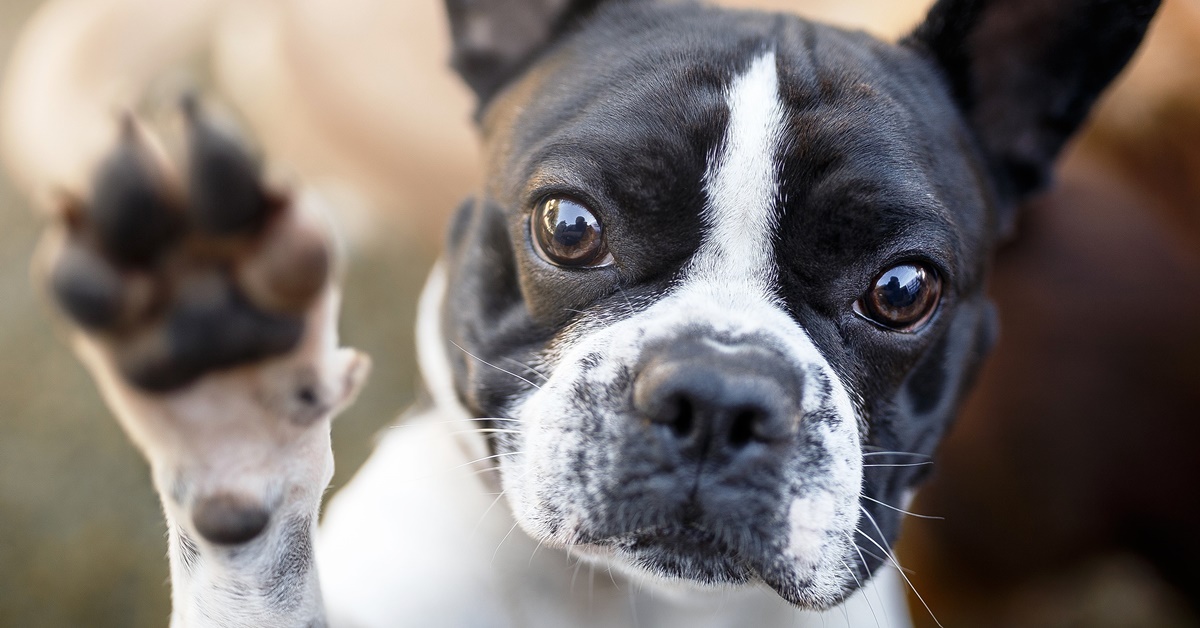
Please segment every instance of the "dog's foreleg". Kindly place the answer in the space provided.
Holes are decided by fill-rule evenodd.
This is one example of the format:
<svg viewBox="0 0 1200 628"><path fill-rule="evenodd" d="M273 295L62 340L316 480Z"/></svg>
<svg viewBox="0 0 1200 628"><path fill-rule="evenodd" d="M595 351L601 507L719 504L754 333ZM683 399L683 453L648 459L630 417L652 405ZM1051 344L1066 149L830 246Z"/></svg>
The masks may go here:
<svg viewBox="0 0 1200 628"><path fill-rule="evenodd" d="M101 162L85 196L64 200L39 253L39 275L46 277L54 300L66 314L73 346L89 369L125 431L147 459L167 518L173 588L173 626L304 626L324 623L312 546L321 496L333 473L329 422L355 395L369 366L365 356L337 346L338 293L332 243L314 196L265 184L259 166L233 137L210 122L195 101L183 105L186 153L182 167L174 168L155 152L147 130L126 118L116 146Z"/></svg>
<svg viewBox="0 0 1200 628"><path fill-rule="evenodd" d="M327 231L305 211L315 203L307 194L264 190L254 163L193 119L186 173L179 174L156 153L153 139L132 120L118 125L116 114L136 108L152 80L207 43L222 0L199 0L182 4L140 0L102 0L87 3L59 1L46 3L21 33L5 83L0 111L7 162L15 181L56 219L39 252L39 276L48 279L57 302L68 313L70 339L128 434L149 461L168 524L174 626L301 626L323 622L311 543L320 499L332 473L328 421L354 393L366 370L366 359L336 346L337 291L331 276Z"/></svg>

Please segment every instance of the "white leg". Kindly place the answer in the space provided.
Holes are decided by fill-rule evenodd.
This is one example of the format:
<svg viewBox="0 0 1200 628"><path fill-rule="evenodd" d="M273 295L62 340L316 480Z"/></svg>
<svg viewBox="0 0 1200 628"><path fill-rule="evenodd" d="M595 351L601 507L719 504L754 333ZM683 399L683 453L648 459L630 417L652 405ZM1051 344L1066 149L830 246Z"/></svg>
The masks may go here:
<svg viewBox="0 0 1200 628"><path fill-rule="evenodd" d="M128 122L120 143L101 164L89 193L64 204L40 251L40 265L70 325L73 348L87 366L126 433L148 460L168 523L173 596L172 626L305 626L325 623L312 546L320 501L333 472L329 422L356 394L369 368L369 360L354 350L339 348L336 328L339 298L330 237L315 196L267 188L257 167L236 142L207 122L196 104L187 108L189 153L185 173L180 175L152 151L145 131Z"/></svg>

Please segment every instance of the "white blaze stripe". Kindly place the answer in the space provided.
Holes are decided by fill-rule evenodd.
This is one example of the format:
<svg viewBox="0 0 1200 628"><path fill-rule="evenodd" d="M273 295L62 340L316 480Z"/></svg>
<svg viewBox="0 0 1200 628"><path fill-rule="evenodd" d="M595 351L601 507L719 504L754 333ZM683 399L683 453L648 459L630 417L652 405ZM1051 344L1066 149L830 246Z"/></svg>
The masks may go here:
<svg viewBox="0 0 1200 628"><path fill-rule="evenodd" d="M730 114L724 145L718 157L709 163L705 176L705 190L708 201L704 217L708 231L693 261L688 278L706 283L716 281L730 287L749 287L761 295L769 295L775 276L773 238L778 221L778 169L775 159L783 132L784 110L779 98L775 53L768 52L752 62L747 71L732 82L726 96Z"/></svg>

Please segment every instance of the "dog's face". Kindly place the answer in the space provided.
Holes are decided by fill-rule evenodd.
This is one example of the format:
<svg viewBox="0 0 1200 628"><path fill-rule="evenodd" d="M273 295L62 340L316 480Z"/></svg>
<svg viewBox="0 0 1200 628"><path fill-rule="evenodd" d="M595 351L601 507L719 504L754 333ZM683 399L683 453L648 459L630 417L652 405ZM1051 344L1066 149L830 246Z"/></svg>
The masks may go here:
<svg viewBox="0 0 1200 628"><path fill-rule="evenodd" d="M497 46L496 25L480 7L451 2L461 70L480 93L488 172L484 196L462 208L451 231L443 324L459 397L486 422L508 500L520 525L537 539L654 579L709 586L764 582L794 604L822 608L840 600L882 562L897 531L903 496L918 480L994 335L994 317L984 292L985 270L1017 196L1036 186L1067 133L1047 139L1040 111L1025 138L992 140L976 115L986 102L964 102L940 48L951 31L929 27L900 47L787 16L730 12L687 5L616 4L583 17L580 7L530 9L529 49ZM974 4L954 28L989 23ZM583 27L557 34L576 18Z"/></svg>

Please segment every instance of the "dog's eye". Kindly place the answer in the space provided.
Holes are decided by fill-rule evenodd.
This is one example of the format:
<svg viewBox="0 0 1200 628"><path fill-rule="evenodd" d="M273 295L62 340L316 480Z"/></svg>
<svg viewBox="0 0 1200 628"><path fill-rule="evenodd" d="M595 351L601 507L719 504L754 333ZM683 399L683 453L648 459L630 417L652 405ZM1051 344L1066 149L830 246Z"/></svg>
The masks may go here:
<svg viewBox="0 0 1200 628"><path fill-rule="evenodd" d="M548 197L540 202L531 216L531 228L535 247L546 260L558 266L571 267L593 267L604 266L612 262L612 256L608 253L601 224L596 216L584 206L578 202L566 197Z"/></svg>
<svg viewBox="0 0 1200 628"><path fill-rule="evenodd" d="M923 326L931 317L939 301L941 293L941 281L935 271L919 263L904 263L888 269L877 276L864 297L855 303L855 310L864 317L890 330L905 332L914 332Z"/></svg>

